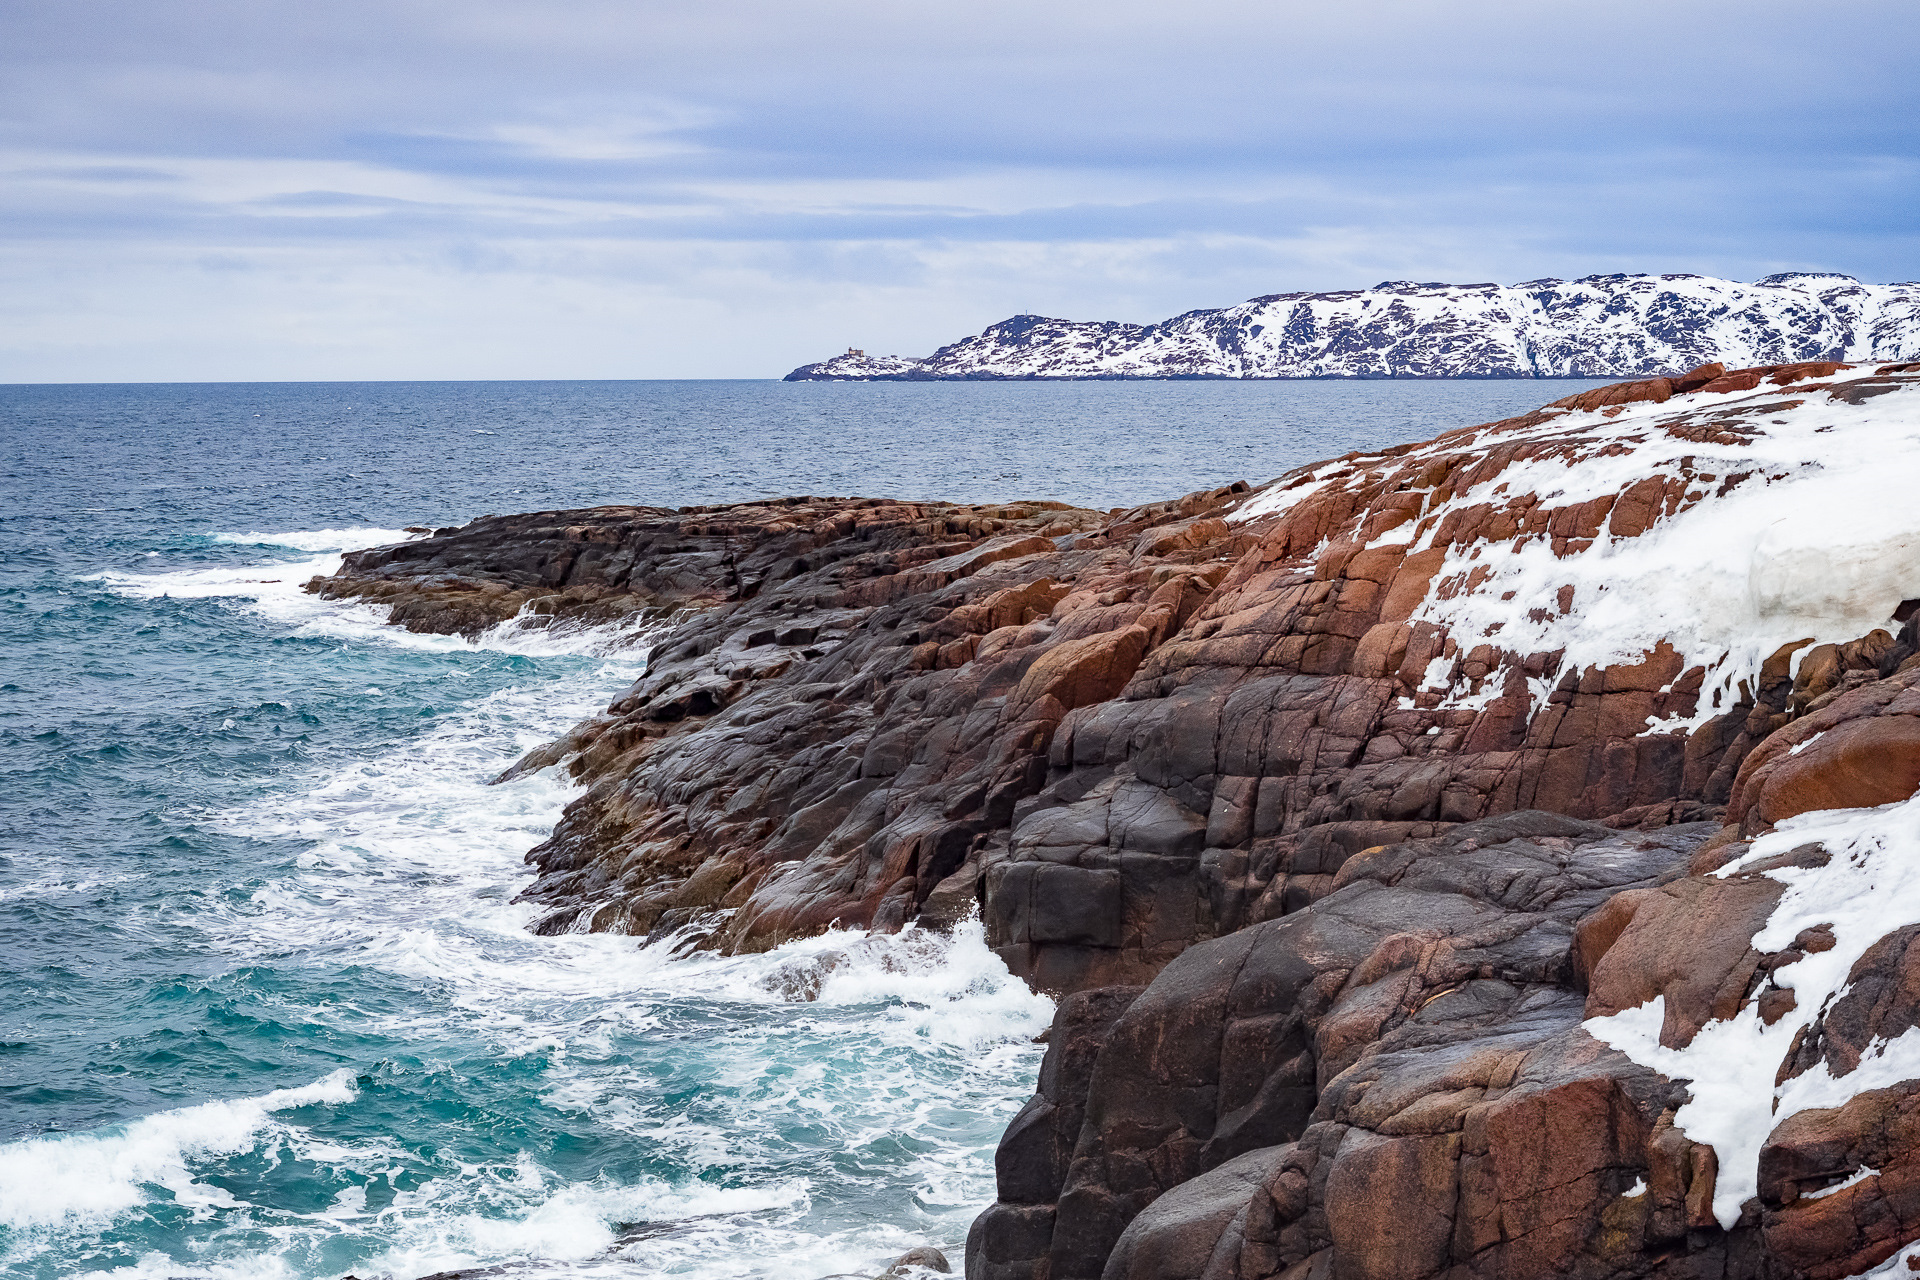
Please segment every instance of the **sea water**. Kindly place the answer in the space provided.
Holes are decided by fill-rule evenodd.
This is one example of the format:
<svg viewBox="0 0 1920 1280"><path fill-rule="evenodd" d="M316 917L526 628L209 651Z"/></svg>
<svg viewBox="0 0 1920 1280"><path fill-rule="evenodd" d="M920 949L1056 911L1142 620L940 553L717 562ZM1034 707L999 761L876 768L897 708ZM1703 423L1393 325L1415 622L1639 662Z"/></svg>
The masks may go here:
<svg viewBox="0 0 1920 1280"><path fill-rule="evenodd" d="M300 588L351 550L488 514L623 501L680 506L797 493L1130 505L1519 412L1582 386L1564 382L1356 383L790 384L748 382L0 386L0 1253L0 1275L42 1277L402 1277L491 1265L513 1276L815 1277L876 1271L906 1248L933 1243L958 1261L968 1222L991 1197L993 1145L1032 1087L1051 1004L1008 976L973 925L950 937L825 935L762 956L723 958L607 936L534 937L514 893L530 879L522 860L574 793L558 770L489 786L507 763L605 705L644 670L647 633L616 628L555 633L504 625L473 641L390 629L374 607L317 601Z"/></svg>

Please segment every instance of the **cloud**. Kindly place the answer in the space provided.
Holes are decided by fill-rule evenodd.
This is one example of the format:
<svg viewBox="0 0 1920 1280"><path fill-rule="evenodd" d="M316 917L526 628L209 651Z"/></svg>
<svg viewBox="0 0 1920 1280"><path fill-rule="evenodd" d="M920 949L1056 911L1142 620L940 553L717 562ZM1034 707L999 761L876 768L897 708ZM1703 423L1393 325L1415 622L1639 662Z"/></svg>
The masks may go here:
<svg viewBox="0 0 1920 1280"><path fill-rule="evenodd" d="M1781 268L1835 269L1878 280L1920 276L1917 13L1904 0L1869 3L1832 28L1779 1L1566 6L1366 0L1347 5L1197 0L1196 4L902 0L528 3L352 0L302 8L213 0L182 6L79 0L0 12L0 371L0 378L140 377L355 376L479 368L512 376L769 375L847 344L916 353L1018 310L1142 320L1273 291L1361 286L1383 278L1514 280L1606 270L1688 270L1750 278Z"/></svg>

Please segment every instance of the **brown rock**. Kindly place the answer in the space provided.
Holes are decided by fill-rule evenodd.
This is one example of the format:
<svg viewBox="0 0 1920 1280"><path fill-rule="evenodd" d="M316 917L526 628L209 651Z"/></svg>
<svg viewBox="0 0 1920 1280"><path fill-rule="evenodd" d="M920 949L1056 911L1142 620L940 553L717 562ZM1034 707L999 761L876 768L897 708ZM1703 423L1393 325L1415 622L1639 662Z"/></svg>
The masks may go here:
<svg viewBox="0 0 1920 1280"><path fill-rule="evenodd" d="M1588 1017L1601 1017L1643 1005L1656 996L1665 996L1665 1020L1660 1041L1670 1047L1684 1047L1708 1020L1731 1017L1743 1002L1762 959L1749 942L1771 914L1783 888L1780 882L1762 876L1746 875L1728 879L1689 877L1657 888L1618 894L1592 920L1582 922L1585 935L1575 947L1588 965L1586 1011ZM1620 925L1613 941L1596 956L1591 953L1612 926Z"/></svg>
<svg viewBox="0 0 1920 1280"><path fill-rule="evenodd" d="M542 930L705 931L705 946L752 951L833 926L952 925L977 903L992 947L1035 985L1067 995L1038 1095L1010 1129L998 1163L1002 1196L970 1235L968 1274L1000 1280L1405 1276L1451 1280L1846 1275L1911 1238L1901 1089L1775 1135L1760 1205L1728 1233L1711 1216L1716 1157L1673 1126L1678 1087L1608 1051L1579 1027L1583 1017L1664 998L1669 1045L1753 1000L1764 1018L1815 1016L1782 1072L1854 1070L1869 1046L1920 1019L1906 937L1882 940L1832 1007L1809 1013L1772 976L1833 941L1813 929L1775 956L1750 947L1780 888L1765 876L1700 877L1741 850L1740 836L1807 808L1902 799L1919 783L1920 619L1804 655L1786 645L1730 705L1692 734L1646 733L1647 720L1692 714L1707 674L1664 647L1605 669L1573 670L1512 634L1457 636L1415 613L1487 580L1489 558L1520 542L1568 556L1600 536L1634 537L1698 502L1764 481L1763 468L1726 464L1783 402L1769 392L1700 406L1670 405L1648 427L1687 447L1672 470L1578 502L1497 487L1515 464L1579 464L1615 444L1556 408L1314 468L1312 489L1279 516L1235 520L1245 485L1099 515L1041 502L978 507L812 498L692 510L609 508L496 519L356 556L315 591L387 604L402 626L471 633L518 615L552 627L649 616L658 623L649 671L603 714L517 768L565 767L588 787L533 856ZM1582 393L1560 406L1608 414L1694 392L1789 387L1857 404L1916 380L1903 368L1854 377L1817 363L1728 372L1719 366ZM1541 620L1589 606L1566 589L1523 604ZM1870 1158L1886 1169L1826 1198L1811 1196Z"/></svg>
<svg viewBox="0 0 1920 1280"><path fill-rule="evenodd" d="M1148 632L1137 626L1091 636L1052 648L1030 666L1007 702L1006 717L1014 719L1044 696L1053 698L1063 711L1109 700L1125 686L1148 649Z"/></svg>
<svg viewBox="0 0 1920 1280"><path fill-rule="evenodd" d="M525 611L555 626L667 612L645 678L592 723L524 764L566 767L589 788L534 857L543 931L585 927L651 933L709 919L708 946L750 950L835 924L899 928L944 887L938 919L977 894L993 945L1023 974L1054 989L1145 980L1194 941L1302 908L1334 890L1339 862L1320 865L1314 831L1413 832L1536 806L1645 831L1714 817L1729 799L1804 789L1790 775L1824 757L1825 739L1783 762L1769 735L1842 717L1920 647L1920 637L1869 636L1834 650L1836 683L1794 685L1784 650L1745 697L1690 737L1644 734L1647 718L1691 713L1703 679L1666 650L1606 671L1561 671L1562 654L1511 652L1498 637L1457 637L1413 616L1425 599L1464 590L1485 564L1443 578L1446 558L1533 537L1564 553L1605 531L1628 537L1748 473L1702 478L1686 467L1577 504L1520 492L1432 515L1437 506L1525 461L1578 459L1608 445L1540 412L1314 468L1319 486L1277 518L1232 520L1246 487L1225 486L1102 516L1043 502L981 507L812 498L680 511L628 507L501 518L354 556L316 591L389 603L403 626L474 631ZM1581 394L1603 409L1659 400L1726 374L1708 369ZM1746 428L1719 407L1661 420L1672 437L1738 446ZM1809 365L1757 371L1797 385L1840 373ZM1441 708L1434 680L1478 696L1473 710ZM1537 607L1562 614L1583 606L1563 590ZM696 878L727 867L723 890Z"/></svg>
<svg viewBox="0 0 1920 1280"><path fill-rule="evenodd" d="M1896 715L1849 721L1812 740L1801 754L1780 759L1766 775L1751 815L1758 823L1771 824L1810 810L1873 807L1907 799L1920 789L1920 716Z"/></svg>
<svg viewBox="0 0 1920 1280"><path fill-rule="evenodd" d="M1620 887L1651 883L1710 832L1703 826L1659 836L1627 835L1545 814L1514 814L1347 857L1340 889L1286 917L1189 948L1131 1003L1106 1036L1088 1083L1083 1121L1045 1255L1050 1277L1103 1275L1137 1277L1274 1274L1325 1249L1338 1275L1434 1275L1486 1248L1456 1241L1515 1239L1500 1274L1544 1274L1581 1256L1588 1229L1642 1146L1664 1101L1615 1084L1578 1028L1580 1001L1561 985L1574 923ZM1011 1242L997 1243L1010 1205L984 1216L975 1240L1008 1267L1018 1263ZM1529 1053L1548 1043L1579 1050L1519 1087ZM1504 1189L1463 1221L1454 1203L1480 1205L1477 1178ZM1317 1171L1295 1185L1286 1172L1301 1163Z"/></svg>

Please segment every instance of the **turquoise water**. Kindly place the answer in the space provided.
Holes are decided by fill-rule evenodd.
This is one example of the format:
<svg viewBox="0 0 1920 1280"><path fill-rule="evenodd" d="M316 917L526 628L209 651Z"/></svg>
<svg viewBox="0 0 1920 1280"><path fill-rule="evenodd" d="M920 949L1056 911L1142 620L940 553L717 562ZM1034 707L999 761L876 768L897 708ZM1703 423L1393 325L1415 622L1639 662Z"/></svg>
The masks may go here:
<svg viewBox="0 0 1920 1280"><path fill-rule="evenodd" d="M497 630L475 643L387 629L374 609L317 602L298 588L349 550L486 513L617 501L693 504L801 491L1129 504L1516 412L1573 389L1566 383L887 385L740 383L0 387L0 951L0 1273L8 1276L407 1277L459 1266L509 1264L513 1275L803 1277L867 1270L922 1242L954 1253L991 1189L992 1145L1031 1088L1050 1005L1009 978L971 930L954 938L829 936L759 957L686 956L612 937L533 938L511 898L528 874L521 861L572 793L553 771L497 788L485 783L518 755L606 704L644 669L643 633Z"/></svg>

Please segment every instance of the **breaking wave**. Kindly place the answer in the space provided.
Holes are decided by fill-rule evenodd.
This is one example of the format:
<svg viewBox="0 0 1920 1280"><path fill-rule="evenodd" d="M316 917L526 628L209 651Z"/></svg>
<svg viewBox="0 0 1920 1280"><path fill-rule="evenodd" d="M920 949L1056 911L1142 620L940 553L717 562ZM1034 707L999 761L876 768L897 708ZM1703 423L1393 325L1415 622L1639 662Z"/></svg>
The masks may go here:
<svg viewBox="0 0 1920 1280"><path fill-rule="evenodd" d="M415 1276L460 1267L510 1265L515 1276L805 1277L877 1269L905 1249L930 1242L957 1256L969 1221L992 1196L992 1153L1001 1129L1029 1093L1051 1004L1008 974L973 922L950 936L827 934L756 956L683 955L604 934L537 938L524 929L534 910L512 898L531 876L523 861L578 791L560 768L489 786L507 763L603 707L644 671L644 635L611 627L555 633L509 621L475 640L409 634L384 625L380 609L318 600L300 588L354 545L391 539L390 529L214 536L280 558L96 576L126 601L213 600L282 639L323 639L327 677L358 692L352 731L323 743L239 801L193 814L228 862L186 869L202 892L186 905L160 880L118 886L208 962L209 977L158 984L155 996L194 1011L175 1020L237 1062L231 1088L106 1126L0 1144L0 1272L161 1277ZM338 1064L271 1091L244 1086L319 1060ZM413 685L461 692L414 709ZM408 684L395 683L393 651L406 654Z"/></svg>

